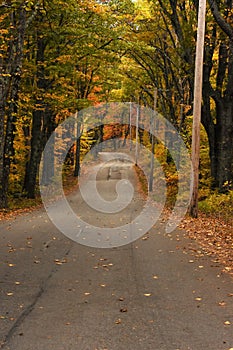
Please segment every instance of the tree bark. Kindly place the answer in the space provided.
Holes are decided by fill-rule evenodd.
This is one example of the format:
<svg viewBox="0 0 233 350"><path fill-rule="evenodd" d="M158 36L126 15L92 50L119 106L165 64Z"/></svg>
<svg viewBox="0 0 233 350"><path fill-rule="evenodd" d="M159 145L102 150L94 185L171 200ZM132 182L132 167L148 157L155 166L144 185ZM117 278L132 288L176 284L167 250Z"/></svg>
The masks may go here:
<svg viewBox="0 0 233 350"><path fill-rule="evenodd" d="M9 181L10 168L13 155L13 148L15 124L18 107L18 96L21 78L23 57L24 41L26 29L26 12L24 8L24 4L21 5L17 12L12 10L11 17L11 26L15 29L12 34L12 38L8 45L8 54L5 59L1 57L0 69L2 74L0 85L0 89L1 109L0 115L1 119L0 124L0 139L1 143L0 150L0 208L4 208L8 206L7 196ZM3 78L4 74L7 78ZM6 126L4 125L6 120Z"/></svg>

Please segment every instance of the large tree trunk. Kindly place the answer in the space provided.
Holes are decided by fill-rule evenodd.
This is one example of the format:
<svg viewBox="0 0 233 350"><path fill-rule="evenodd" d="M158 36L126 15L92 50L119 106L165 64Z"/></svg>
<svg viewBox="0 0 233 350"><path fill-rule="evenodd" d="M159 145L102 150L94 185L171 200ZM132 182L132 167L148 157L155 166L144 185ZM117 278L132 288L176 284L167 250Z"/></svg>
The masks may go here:
<svg viewBox="0 0 233 350"><path fill-rule="evenodd" d="M1 110L0 115L1 120L0 123L0 143L1 141L0 152L0 208L4 208L8 205L7 200L7 196L9 181L10 168L13 155L13 148L15 124L16 116L18 108L18 96L21 76L23 56L24 40L26 28L26 12L22 3L18 11L18 19L17 14L14 10L11 14L11 26L16 29L12 34L12 38L9 43L8 52L7 57L1 59L0 69L2 74L0 85ZM5 74L8 78L2 78ZM5 125L5 119L7 119L6 126Z"/></svg>
<svg viewBox="0 0 233 350"><path fill-rule="evenodd" d="M216 173L214 177L216 180L216 184L222 192L223 192L229 188L233 181L233 98L223 98L221 102L217 104L217 109L218 122L215 129L215 135L216 141L215 140L216 167Z"/></svg>
<svg viewBox="0 0 233 350"><path fill-rule="evenodd" d="M204 102L202 112L202 122L204 126L208 136L210 151L211 175L213 180L212 184L214 188L218 187L221 192L227 191L233 181L233 99L229 98L224 98L220 99L218 103L216 103L216 112L217 114L216 123L213 122L210 110L210 102L206 95L203 97Z"/></svg>
<svg viewBox="0 0 233 350"><path fill-rule="evenodd" d="M26 168L25 178L24 185L24 190L26 191L28 199L29 198L35 198L36 178L37 178L38 168L41 159L42 151L42 134L41 134L43 115L43 111L37 110L33 112L32 130L31 141L31 149L30 158Z"/></svg>
<svg viewBox="0 0 233 350"><path fill-rule="evenodd" d="M6 205L6 200L2 184L3 174L4 164L3 166L4 156L4 141L5 139L4 134L5 116L3 104L3 87L0 79L0 208L4 208Z"/></svg>

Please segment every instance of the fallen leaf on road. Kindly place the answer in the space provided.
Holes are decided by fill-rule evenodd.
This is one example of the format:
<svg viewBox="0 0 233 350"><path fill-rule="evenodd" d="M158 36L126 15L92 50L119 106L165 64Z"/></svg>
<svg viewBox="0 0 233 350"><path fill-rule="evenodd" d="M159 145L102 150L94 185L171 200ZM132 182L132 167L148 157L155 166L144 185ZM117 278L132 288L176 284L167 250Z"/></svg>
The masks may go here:
<svg viewBox="0 0 233 350"><path fill-rule="evenodd" d="M146 293L143 295L147 297L151 296L151 293Z"/></svg>
<svg viewBox="0 0 233 350"><path fill-rule="evenodd" d="M226 304L226 302L222 301L217 304L220 306L225 306Z"/></svg>
<svg viewBox="0 0 233 350"><path fill-rule="evenodd" d="M121 307L120 312L125 313L128 311L127 308L122 308Z"/></svg>
<svg viewBox="0 0 233 350"><path fill-rule="evenodd" d="M148 240L149 237L147 236L142 238L143 241Z"/></svg>
<svg viewBox="0 0 233 350"><path fill-rule="evenodd" d="M8 253L11 253L16 251L16 249L12 247L8 250Z"/></svg>
<svg viewBox="0 0 233 350"><path fill-rule="evenodd" d="M122 322L122 320L121 319L117 319L115 322L115 324L121 324Z"/></svg>
<svg viewBox="0 0 233 350"><path fill-rule="evenodd" d="M61 259L63 260L56 259L53 261L57 264L55 265L61 265L65 263L67 263L67 259Z"/></svg>
<svg viewBox="0 0 233 350"><path fill-rule="evenodd" d="M11 296L15 293L12 292L9 292L8 291L7 296Z"/></svg>
<svg viewBox="0 0 233 350"><path fill-rule="evenodd" d="M88 292L85 292L84 295L86 296L88 296L92 293Z"/></svg>
<svg viewBox="0 0 233 350"><path fill-rule="evenodd" d="M231 271L233 269L230 267L225 267L226 272L227 271Z"/></svg>
<svg viewBox="0 0 233 350"><path fill-rule="evenodd" d="M201 301L203 299L200 297L195 298L196 301Z"/></svg>
<svg viewBox="0 0 233 350"><path fill-rule="evenodd" d="M229 321L225 321L224 324L227 325L231 325L231 322Z"/></svg>
<svg viewBox="0 0 233 350"><path fill-rule="evenodd" d="M158 277L159 276L155 275L154 274L153 279L158 279Z"/></svg>

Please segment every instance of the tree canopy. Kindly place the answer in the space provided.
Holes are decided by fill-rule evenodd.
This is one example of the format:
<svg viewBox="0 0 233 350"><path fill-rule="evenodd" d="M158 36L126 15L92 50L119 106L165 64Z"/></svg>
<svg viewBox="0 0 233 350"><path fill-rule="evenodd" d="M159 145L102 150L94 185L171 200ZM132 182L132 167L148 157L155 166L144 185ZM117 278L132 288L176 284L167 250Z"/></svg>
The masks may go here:
<svg viewBox="0 0 233 350"><path fill-rule="evenodd" d="M49 137L58 124L72 114L84 108L101 102L122 101L135 101L152 107L155 87L158 91L158 110L176 127L186 140L189 148L189 127L193 106L194 72L198 3L194 1L172 0L111 0L107 1L87 0L48 1L34 0L14 0L2 2L0 6L0 197L0 208L8 207L8 197L20 192L29 197L35 197L37 192L38 168L44 147ZM210 154L210 166L211 186L227 191L231 189L233 177L233 21L232 1L223 1L209 0L207 7L202 116L202 122L207 134ZM103 139L102 130L81 142L81 148Z"/></svg>

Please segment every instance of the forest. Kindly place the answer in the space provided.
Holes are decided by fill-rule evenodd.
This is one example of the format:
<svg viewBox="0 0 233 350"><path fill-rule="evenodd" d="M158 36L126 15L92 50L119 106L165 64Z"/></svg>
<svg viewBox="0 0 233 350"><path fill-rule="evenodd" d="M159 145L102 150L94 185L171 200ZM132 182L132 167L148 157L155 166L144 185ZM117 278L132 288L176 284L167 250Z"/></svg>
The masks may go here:
<svg viewBox="0 0 233 350"><path fill-rule="evenodd" d="M15 208L25 202L31 203L39 196L38 179L38 170L45 144L58 125L70 116L87 107L101 103L120 102L135 102L153 108L155 88L158 93L157 102L157 110L171 122L183 138L189 151L191 147L192 128L195 56L197 29L198 1L194 0L102 0L5 0L0 6L0 209ZM208 0L207 5L203 76L203 88L200 167L200 208L207 212L218 211L228 219L232 217L233 195L232 185L233 181L233 15L232 0ZM113 128L108 130L93 130L81 138L76 150L79 154L74 155L74 148L70 152L70 158L81 157L107 133L109 138L116 136ZM164 164L168 184L172 182L173 173L169 169L169 162L167 158ZM73 177L79 174L74 162L67 162ZM141 139L149 148L154 139L147 135Z"/></svg>

